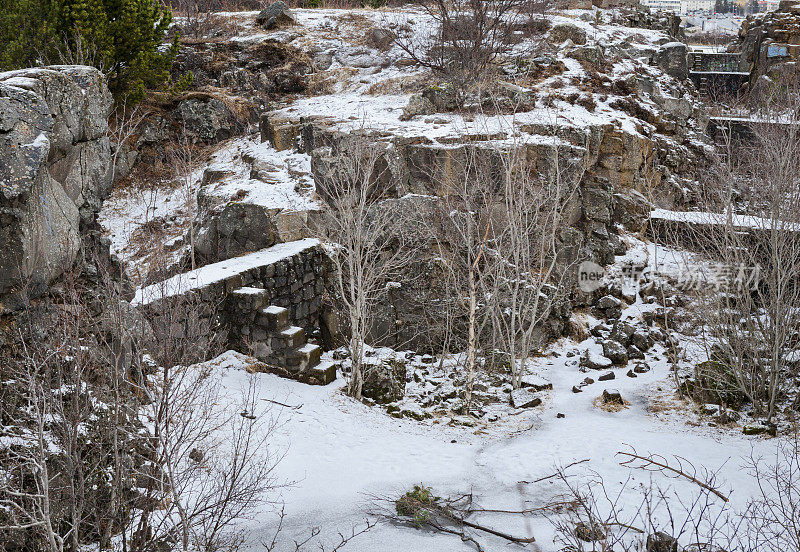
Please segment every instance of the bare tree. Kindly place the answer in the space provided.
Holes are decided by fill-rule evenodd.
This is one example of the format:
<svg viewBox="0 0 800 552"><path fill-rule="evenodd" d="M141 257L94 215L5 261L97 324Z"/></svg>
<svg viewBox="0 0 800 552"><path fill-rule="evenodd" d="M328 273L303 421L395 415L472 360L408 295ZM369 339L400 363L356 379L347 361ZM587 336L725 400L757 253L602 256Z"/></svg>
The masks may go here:
<svg viewBox="0 0 800 552"><path fill-rule="evenodd" d="M236 403L203 361L219 351L217 305L203 300L190 288L183 289L173 282L156 286L144 309L153 328L153 338L147 345L147 356L140 358L142 374L151 374L146 379L148 387L142 391L150 397L140 410L147 417L152 435L146 461L134 473L144 489L140 502L137 526L133 532L131 545L134 550L148 551L157 548L158 543L175 536L184 550L194 547L207 551L238 547L243 537L230 529L235 520L249 517L256 507L270 499L269 491L277 486L271 472L281 457L269 447L269 437L274 427L274 421L268 412L256 407L258 391L254 375Z"/></svg>
<svg viewBox="0 0 800 552"><path fill-rule="evenodd" d="M725 403L736 407L745 402L752 403L755 412L771 421L788 382L799 373L800 341L795 329L800 325L800 290L796 276L800 270L800 168L800 126L796 94L789 94L780 101L770 98L764 100L764 109L750 120L732 125L728 131L738 136L737 144L729 139L726 163L721 165L716 196L710 198L710 207L722 211L714 213L692 213L679 217L684 239L708 260L707 276L695 279L704 285L697 294L706 329L706 345L709 361L698 365L694 394L702 400ZM698 266L687 268L699 272Z"/></svg>
<svg viewBox="0 0 800 552"><path fill-rule="evenodd" d="M250 516L255 508L269 499L268 491L277 487L275 479L271 474L280 458L269 450L267 440L275 422L264 409L257 409L256 398L258 389L252 376L238 403L225 404L219 383L207 370L195 367L173 367L168 379L161 379L158 400L152 403L149 413L154 418L155 458L140 475L148 482L148 503L161 505L159 509L145 510L135 542L135 549L149 550L158 540L167 538L173 529L177 527L182 549L187 550L193 547L209 552L221 549L235 549L243 542L244 536L231 530L232 523Z"/></svg>
<svg viewBox="0 0 800 552"><path fill-rule="evenodd" d="M525 159L525 144L512 144L501 158L501 174L502 186L493 218L489 257L488 277L483 280L487 287L485 291L493 328L501 349L510 359L513 387L519 388L527 368L527 358L532 351L543 346L547 335L543 329L544 323L569 292L568 280L572 275L572 262L563 255L559 255L559 235L566 222L568 203L576 190L567 173L569 165L559 153L560 149L557 141L552 148L555 161L552 165L553 173L550 179Z"/></svg>
<svg viewBox="0 0 800 552"><path fill-rule="evenodd" d="M535 14L543 13L548 3L544 1L518 0L415 0L415 4L419 5L428 18L424 23L426 31L421 33L411 32L400 32L395 35L395 43L412 59L460 89L481 81L502 55L508 53L519 40L515 33Z"/></svg>
<svg viewBox="0 0 800 552"><path fill-rule="evenodd" d="M637 455L633 450L633 455L642 460L635 464L630 464L630 456L623 456L622 464L635 469L642 469L661 474L668 478L680 478L695 483L697 490L677 490L651 477L649 481L634 487L630 477L613 491L601 475L592 472L586 477L577 478L558 467L555 476L564 492L561 501L572 505L556 511L546 510L546 516L556 530L556 541L572 550L581 551L608 551L617 550L622 552L677 550L684 544L698 551L726 549L737 535L739 518L730 508L720 490L716 472L703 468L697 468L684 459L676 457L677 463L674 467L658 454ZM654 467L652 461L664 463Z"/></svg>
<svg viewBox="0 0 800 552"><path fill-rule="evenodd" d="M27 304L19 331L19 350L9 361L11 374L17 382L17 391L28 407L14 411L12 405L3 405L4 415L19 419L21 428L16 440L0 451L9 460L0 474L0 503L10 515L8 521L0 522L0 530L32 531L53 552L77 549L97 532L97 526L91 522L92 503L100 499L107 489L101 475L108 461L108 451L104 450L97 404L104 404L103 387L106 381L100 349L92 338L93 317L79 279L80 271L70 262L62 268L60 297L58 301L43 300L40 305Z"/></svg>
<svg viewBox="0 0 800 552"><path fill-rule="evenodd" d="M126 99L122 99L122 104L117 106L109 125L109 136L111 143L112 151L110 181L112 184L120 175L120 155L127 155L130 143L138 131L140 126L148 114L142 107L140 103L131 108L128 107ZM126 171L130 170L129 162L125 158L124 165Z"/></svg>
<svg viewBox="0 0 800 552"><path fill-rule="evenodd" d="M384 188L388 170L384 161L385 147L366 134L357 134L338 145L325 162L324 172L317 183L319 192L327 205L319 230L320 237L330 245L329 253L334 269L334 287L347 319L349 337L347 345L352 363L348 384L348 393L360 400L365 376L364 347L370 335L375 307L386 293L386 287L406 264L408 253L403 245L403 237L396 231L400 223L398 211L381 208L381 201L386 198L387 192Z"/></svg>
<svg viewBox="0 0 800 552"><path fill-rule="evenodd" d="M60 518L52 487L55 476L50 470L49 461L50 439L46 429L46 421L51 410L51 404L49 400L49 390L45 390L36 374L40 366L30 364L25 373L25 389L29 401L28 405L34 424L32 429L18 448L10 447L4 451L4 468L0 474L0 503L5 515L0 531L24 531L39 535L50 552L62 552L66 549L65 542L69 535L63 535L57 530ZM29 362L31 353L28 352Z"/></svg>
<svg viewBox="0 0 800 552"><path fill-rule="evenodd" d="M477 365L477 357L484 328L489 321L484 293L488 276L487 265L491 262L488 253L492 227L492 215L497 201L501 201L499 191L502 184L502 170L496 154L489 148L480 148L472 145L459 148L451 157L448 168L430 176L438 186L441 198L437 205L436 213L428 223L428 228L437 251L437 258L447 277L447 301L452 308L446 309L456 320L448 324L457 324L455 332L465 330L466 341L457 341L451 344L459 348L463 342L466 350L465 370L466 374L466 384L464 392L464 408L468 411L470 406ZM464 320L465 326L459 329L458 320Z"/></svg>

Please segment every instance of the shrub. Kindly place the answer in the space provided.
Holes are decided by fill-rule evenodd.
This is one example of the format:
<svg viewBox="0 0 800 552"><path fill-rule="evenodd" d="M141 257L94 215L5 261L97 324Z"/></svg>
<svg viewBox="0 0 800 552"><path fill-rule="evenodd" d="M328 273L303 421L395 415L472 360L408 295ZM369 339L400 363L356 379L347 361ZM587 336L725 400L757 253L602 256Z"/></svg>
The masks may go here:
<svg viewBox="0 0 800 552"><path fill-rule="evenodd" d="M434 496L430 488L421 484L414 486L413 490L407 492L395 502L395 507L397 514L403 517L411 518L417 527L420 528L430 520L432 515L431 510L437 508L441 499L440 497Z"/></svg>
<svg viewBox="0 0 800 552"><path fill-rule="evenodd" d="M402 32L395 35L395 43L413 60L422 66L432 70L439 78L455 86L462 95L468 93L470 88L495 73L497 62L512 52L514 45L520 42L520 31L530 33L542 26L535 22L547 3L527 0L412 0L412 4L419 5L430 19L429 32L422 33Z"/></svg>

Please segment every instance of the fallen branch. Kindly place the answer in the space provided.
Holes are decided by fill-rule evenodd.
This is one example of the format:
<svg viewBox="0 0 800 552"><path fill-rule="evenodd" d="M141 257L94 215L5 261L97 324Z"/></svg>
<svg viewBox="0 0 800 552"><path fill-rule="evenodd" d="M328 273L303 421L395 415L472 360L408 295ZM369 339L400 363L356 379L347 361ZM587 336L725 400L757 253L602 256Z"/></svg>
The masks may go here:
<svg viewBox="0 0 800 552"><path fill-rule="evenodd" d="M629 458L619 463L623 466L654 471L670 472L696 484L702 488L714 494L725 502L730 501L727 497L709 484L702 481L693 475L688 474L684 470L670 466L666 459L659 455L652 454L648 456L639 455L632 446L631 448L632 452L627 452L621 451L616 454ZM675 456L676 459L682 467L684 462L693 465L687 459ZM636 460L644 463L642 465L635 465Z"/></svg>
<svg viewBox="0 0 800 552"><path fill-rule="evenodd" d="M475 538L471 536L466 534L463 530L459 531L444 527L438 524L430 525L439 531L458 536L465 542L470 542L475 545L478 552L485 552L485 550L479 542Z"/></svg>
<svg viewBox="0 0 800 552"><path fill-rule="evenodd" d="M269 399L263 398L259 399L263 401L264 401L280 406L288 408L294 410L298 410L302 408L303 404L297 405L296 406L290 405Z"/></svg>
<svg viewBox="0 0 800 552"><path fill-rule="evenodd" d="M464 532L464 527L484 532L504 539L510 542L525 544L535 542L535 537L519 537L464 519L475 510L471 510L472 495L468 494L452 499L435 496L430 488L423 485L415 485L413 490L405 493L394 501L394 510L398 516L391 515L385 516L392 520L410 520L419 528L426 525L440 531L458 535L474 544L479 551L483 550L479 543ZM458 529L453 528L454 524Z"/></svg>
<svg viewBox="0 0 800 552"><path fill-rule="evenodd" d="M543 506L519 510L490 509L478 508L473 508L469 510L469 513L501 513L525 515L528 514L552 510L557 511L562 508L574 506L574 501L560 501L547 504Z"/></svg>
<svg viewBox="0 0 800 552"><path fill-rule="evenodd" d="M458 522L468 527L482 531L505 539L511 542L522 543L532 543L536 541L534 537L525 538L523 537L516 537L488 527L462 519Z"/></svg>
<svg viewBox="0 0 800 552"><path fill-rule="evenodd" d="M585 459L573 462L563 467L559 472L530 481L524 481L526 480L519 481L519 483L528 484L532 484L536 483L550 479L562 476L563 471L571 467L590 461L590 459Z"/></svg>

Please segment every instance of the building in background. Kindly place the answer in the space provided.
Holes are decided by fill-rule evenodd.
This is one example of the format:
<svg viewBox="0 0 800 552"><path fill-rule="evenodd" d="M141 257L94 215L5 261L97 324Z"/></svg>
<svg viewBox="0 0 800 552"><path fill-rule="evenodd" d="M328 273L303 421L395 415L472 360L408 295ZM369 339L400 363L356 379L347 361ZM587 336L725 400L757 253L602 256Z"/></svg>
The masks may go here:
<svg viewBox="0 0 800 552"><path fill-rule="evenodd" d="M680 13L682 0L640 0L642 5L649 7L652 10L668 11L669 12Z"/></svg>
<svg viewBox="0 0 800 552"><path fill-rule="evenodd" d="M681 13L706 12L714 12L715 0L681 0Z"/></svg>
<svg viewBox="0 0 800 552"><path fill-rule="evenodd" d="M648 7L653 10L667 11L682 14L701 12L713 13L715 5L715 0L641 0L641 4Z"/></svg>
<svg viewBox="0 0 800 552"><path fill-rule="evenodd" d="M668 11L680 14L688 14L705 13L714 14L718 7L718 2L715 0L640 0L641 5L648 7L652 10ZM734 12L738 15L749 13L754 10L751 5L754 0L725 0L729 5L729 11ZM776 10L779 4L780 0L756 0L758 7L758 11L763 12Z"/></svg>

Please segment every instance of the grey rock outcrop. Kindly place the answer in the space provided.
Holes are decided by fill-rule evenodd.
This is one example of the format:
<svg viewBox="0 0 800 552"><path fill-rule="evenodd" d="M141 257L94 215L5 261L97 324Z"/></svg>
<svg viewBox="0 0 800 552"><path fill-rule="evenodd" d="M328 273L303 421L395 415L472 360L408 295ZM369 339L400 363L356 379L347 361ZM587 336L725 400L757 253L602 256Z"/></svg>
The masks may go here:
<svg viewBox="0 0 800 552"><path fill-rule="evenodd" d="M688 49L687 45L681 42L671 42L662 46L656 54L655 59L656 64L666 73L680 80L685 80L688 76Z"/></svg>
<svg viewBox="0 0 800 552"><path fill-rule="evenodd" d="M234 115L221 99L206 97L193 97L180 102L176 110L177 120L182 123L188 138L194 142L215 143L231 137L239 131L239 124Z"/></svg>
<svg viewBox="0 0 800 552"><path fill-rule="evenodd" d="M257 23L266 29L272 29L284 25L294 24L295 20L285 2L281 1L276 1L259 13L256 19Z"/></svg>
<svg viewBox="0 0 800 552"><path fill-rule="evenodd" d="M81 227L92 224L111 183L110 156L107 121L112 101L101 73L93 68L78 66L55 66L0 73L0 312L16 309L21 294L36 295L44 292L48 283L70 266L78 254Z"/></svg>
<svg viewBox="0 0 800 552"><path fill-rule="evenodd" d="M202 264L216 262L275 245L277 230L270 210L259 205L237 202L231 202L218 212L212 212L205 218L200 219L195 239L195 252Z"/></svg>
<svg viewBox="0 0 800 552"><path fill-rule="evenodd" d="M761 100L763 94L770 94L775 85L773 81L782 81L793 82L797 74L797 63L800 58L800 50L797 46L800 42L800 7L794 2L781 2L779 8L775 11L750 15L742 24L737 40L728 51L741 52L739 71L750 71L750 84L753 95L752 100Z"/></svg>

